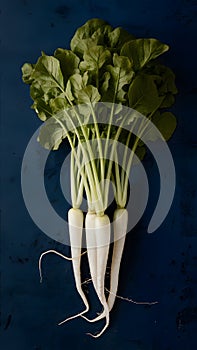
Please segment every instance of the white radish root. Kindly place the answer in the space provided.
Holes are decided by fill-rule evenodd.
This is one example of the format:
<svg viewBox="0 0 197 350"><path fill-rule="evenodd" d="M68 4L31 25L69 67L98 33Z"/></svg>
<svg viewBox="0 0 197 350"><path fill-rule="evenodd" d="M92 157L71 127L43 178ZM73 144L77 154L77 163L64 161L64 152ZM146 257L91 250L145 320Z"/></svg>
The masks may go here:
<svg viewBox="0 0 197 350"><path fill-rule="evenodd" d="M114 233L114 242L112 258L111 266L110 281L110 293L108 299L108 304L109 308L110 312L113 307L115 300L117 292L118 286L120 267L123 251L127 232L128 218L128 213L126 209L116 209L114 213L114 219L113 223Z"/></svg>
<svg viewBox="0 0 197 350"><path fill-rule="evenodd" d="M90 271L91 278L94 286L95 290L97 289L97 254L96 241L96 237L95 222L96 214L92 213L87 213L86 216L85 220L86 240L87 248L88 246L87 253Z"/></svg>
<svg viewBox="0 0 197 350"><path fill-rule="evenodd" d="M119 275L120 267L125 241L127 231L128 217L128 213L126 209L117 209L114 213L114 219L113 223L114 233L114 239L112 259L111 265L110 280L110 287L109 296L107 302L109 310L110 312L113 307L116 297L116 292L117 294ZM103 312L95 318L93 319L88 319L84 317L87 321L91 322L95 322L100 320L105 317L105 310L103 310Z"/></svg>
<svg viewBox="0 0 197 350"><path fill-rule="evenodd" d="M66 322L82 315L89 310L89 304L85 295L82 289L81 275L80 268L81 260L81 256L85 254L86 252L81 253L82 236L83 228L83 212L79 209L71 208L68 213L69 229L71 249L71 256L73 257L68 257L60 253L55 250L49 250L42 253L39 259L39 264L40 282L42 282L42 272L41 265L43 257L47 254L52 253L57 255L67 260L72 261L74 275L76 288L84 303L86 308L81 312L66 319L57 324L60 325Z"/></svg>
<svg viewBox="0 0 197 350"><path fill-rule="evenodd" d="M42 276L42 268L41 266L43 257L48 254L51 253L55 254L66 260L71 261L74 259L72 257L68 257L62 254L55 250L48 250L44 252L40 255L40 256L38 264L39 271L40 277L40 282L41 284L43 279ZM85 254L87 252L83 252L83 253L79 255L81 256L76 257L76 259Z"/></svg>
<svg viewBox="0 0 197 350"><path fill-rule="evenodd" d="M82 288L81 275L80 264L81 266L81 257L83 225L83 212L79 209L77 209L71 208L68 213L69 232L71 249L72 261L73 270L75 281L76 288L83 301L85 306L85 310L66 319L60 322L58 325L61 325L66 322L82 315L88 311L89 309L89 304L85 295Z"/></svg>
<svg viewBox="0 0 197 350"><path fill-rule="evenodd" d="M83 224L83 214L81 210L71 208L68 214L71 251L71 257L68 257L54 250L49 250L41 254L39 261L40 282L42 282L42 276L41 263L44 256L49 253L55 254L69 261L72 261L74 277L77 290L83 301L86 308L81 312L69 317L58 324L59 325L76 318L80 316L90 322L96 322L106 317L106 321L105 325L99 333L96 334L86 333L95 338L97 338L101 336L109 325L109 314L114 304L116 298L140 305L153 305L159 302L140 302L117 295L120 266L124 247L127 229L128 217L128 213L126 209L115 209L113 225L114 231L114 238L110 277L110 291L105 286L105 279L110 243L110 222L108 216L104 215L100 217L95 214L87 213L85 221L86 235L87 251L82 253L81 251ZM82 289L81 274L80 272L81 256L87 252L91 277L88 281L92 281L94 288L103 307L102 313L94 319L89 319L83 315L89 311L89 305L86 297ZM108 299L106 301L105 290L109 293Z"/></svg>
<svg viewBox="0 0 197 350"><path fill-rule="evenodd" d="M131 298L125 297L120 296L116 294L117 295L113 295L116 296L114 297L120 299L124 301L125 301L138 305L149 305L149 306L153 305L158 304L158 301L151 302L143 301L137 301ZM113 293L108 290L109 289L105 288L106 290L107 291L112 294L113 294Z"/></svg>
<svg viewBox="0 0 197 350"><path fill-rule="evenodd" d="M93 271L94 271L96 265L96 281L93 282L96 292L101 303L103 307L106 320L105 326L103 328L99 333L95 335L88 333L90 335L95 338L100 337L109 325L109 310L105 295L105 276L106 270L109 251L110 239L110 221L107 215L100 216L102 217L96 216L94 218L94 228L96 240L96 248L94 251L94 263L95 265ZM89 264L93 264L93 253L91 257L92 258L89 262ZM87 251L89 251L89 248L87 244Z"/></svg>
<svg viewBox="0 0 197 350"><path fill-rule="evenodd" d="M159 302L139 302L129 298L118 296L117 294L119 277L120 267L123 252L124 248L127 230L128 220L128 213L126 209L117 209L114 213L114 219L113 223L114 231L114 239L112 259L111 265L110 280L110 291L106 287L105 290L109 292L107 303L110 312L112 309L116 298L139 305L154 305ZM83 316L87 321L91 322L95 322L100 320L107 316L105 308L102 313L93 319L89 319Z"/></svg>
<svg viewBox="0 0 197 350"><path fill-rule="evenodd" d="M88 248L87 251L89 266L91 278L95 291L97 291L97 250L96 233L95 224L96 214L91 213L87 213L85 221L86 239L86 243ZM92 321L84 315L82 317L86 320L90 322Z"/></svg>

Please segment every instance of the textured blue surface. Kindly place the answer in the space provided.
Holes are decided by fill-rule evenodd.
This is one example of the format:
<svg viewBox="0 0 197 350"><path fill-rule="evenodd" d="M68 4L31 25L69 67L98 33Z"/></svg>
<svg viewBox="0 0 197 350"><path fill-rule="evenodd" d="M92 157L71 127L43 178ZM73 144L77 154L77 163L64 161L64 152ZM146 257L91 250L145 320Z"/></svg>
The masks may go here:
<svg viewBox="0 0 197 350"><path fill-rule="evenodd" d="M197 247L196 154L197 141L196 130L197 125L196 116L196 64L197 60L195 38L196 4L195 0L156 0L111 0L107 1L83 0L55 1L31 0L2 0L1 5L1 157L2 162L1 179L1 208L2 212L1 255L2 278L1 283L2 301L1 350L21 349L19 350L99 349L103 346L107 349L158 350L192 350L196 348L197 317ZM51 255L44 263L44 283L40 286L37 265L38 257L43 250L53 248L68 254L69 249L49 239L33 223L25 207L21 193L20 178L20 171L23 154L29 139L40 123L33 111L29 110L30 101L28 88L21 82L20 68L25 61L35 62L42 49L49 55L58 47L67 47L75 29L91 17L102 17L115 26L122 26L137 36L157 37L171 46L171 50L165 55L164 62L175 71L179 93L173 110L178 120L178 127L175 135L169 144L174 158L177 176L177 185L175 198L169 215L156 233L150 236L146 234L146 228L156 201L158 186L158 173L153 160L150 156L146 158L145 164L150 184L150 193L149 206L140 222L128 237L121 268L119 294L138 300L158 300L159 304L151 307L141 306L118 300L111 314L111 323L107 332L97 341L84 334L89 331L95 332L102 324L90 325L81 319L75 320L61 327L56 326L57 322L80 309L82 304L75 290L70 263ZM64 155L63 150L58 154L53 154L47 165L47 179L50 180L49 196L54 205L63 216L67 208L58 186L58 167ZM92 307L95 297L90 288Z"/></svg>

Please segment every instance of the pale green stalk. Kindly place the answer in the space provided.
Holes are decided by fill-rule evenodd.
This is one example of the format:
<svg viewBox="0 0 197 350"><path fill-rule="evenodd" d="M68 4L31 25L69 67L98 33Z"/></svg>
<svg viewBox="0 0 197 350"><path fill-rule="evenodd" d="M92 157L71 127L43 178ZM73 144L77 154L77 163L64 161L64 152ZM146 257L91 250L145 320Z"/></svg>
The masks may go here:
<svg viewBox="0 0 197 350"><path fill-rule="evenodd" d="M102 195L96 167L93 154L86 131L78 115L78 114L74 108L74 111L82 131L84 137L87 144L87 146L90 158L90 163L92 167L92 169L93 175L91 175L89 170L89 172L88 177L91 184L91 188L93 186L92 190L93 190L95 204L97 207L97 211L98 215L103 215L103 207L104 207L102 199ZM69 98L64 90L58 82L57 82L61 90L65 96L71 106L74 107L72 101ZM72 118L69 117L71 116L68 116L72 124ZM78 135L78 140L80 143L80 138ZM87 163L87 165L89 169L89 165ZM94 179L93 177L94 174Z"/></svg>
<svg viewBox="0 0 197 350"><path fill-rule="evenodd" d="M113 98L112 106L111 110L110 117L108 125L107 135L107 139L105 147L104 157L106 160L108 146L109 144L110 134L112 121L113 121L114 110L114 106L116 98L118 86L119 80L119 75L116 83L116 85L115 90ZM119 74L120 76L120 73Z"/></svg>
<svg viewBox="0 0 197 350"><path fill-rule="evenodd" d="M81 164L77 154L73 143L68 131L67 130L65 126L59 119L54 116L55 120L60 124L66 134L67 137L73 153L74 158L78 167L79 170L80 168L82 179L83 177L84 185L85 189L88 200L88 202L92 203L92 197L89 188L87 180L87 178L86 174L85 174L83 169L81 169Z"/></svg>
<svg viewBox="0 0 197 350"><path fill-rule="evenodd" d="M76 193L77 189L76 172L74 161L74 155L72 150L71 152L70 169L70 178L71 192L71 196L72 204L73 208L79 208L77 204L77 195Z"/></svg>
<svg viewBox="0 0 197 350"><path fill-rule="evenodd" d="M115 151L115 175L116 189L116 193L117 201L118 205L122 208L123 207L122 200L122 194L123 192L121 183L120 178L119 164L118 159L117 148Z"/></svg>
<svg viewBox="0 0 197 350"><path fill-rule="evenodd" d="M128 187L128 178L127 174L131 173L130 172L133 160L135 151L136 151L138 144L142 136L150 121L150 119L152 115L154 112L148 117L150 118L147 118L147 122L145 124L143 119L142 122L139 128L138 137L137 135L134 144L132 148L132 151L127 164L126 171L124 178L123 185L123 197L126 204L127 193Z"/></svg>
<svg viewBox="0 0 197 350"><path fill-rule="evenodd" d="M90 157L90 164L91 164L94 177L94 182L91 174L91 186L95 182L94 190L93 191L95 200L95 204L97 207L97 211L99 215L103 215L103 206L102 195L96 167L94 159L94 157L90 144L88 136L84 127L78 115L74 107L74 111L80 126L87 145L88 152ZM68 101L73 108L74 106L72 102L68 97L64 91L64 93ZM79 140L80 142L80 138L81 137L77 136ZM72 118L69 117L72 123ZM77 135L77 130L75 130L76 132ZM98 202L97 200L98 198Z"/></svg>
<svg viewBox="0 0 197 350"><path fill-rule="evenodd" d="M91 109L95 126L96 135L97 139L99 154L100 161L101 173L101 192L103 189L105 175L104 162L103 154L102 145L102 144L99 130L98 125L97 119L93 108L91 103Z"/></svg>
<svg viewBox="0 0 197 350"><path fill-rule="evenodd" d="M109 161L107 174L106 177L107 180L110 180L112 172L112 169L114 157L115 147L117 146L117 142L119 138L122 128L122 127L124 124L125 120L127 116L125 114L125 116L122 121L120 125L119 126L114 139L113 138L113 143L111 152ZM106 208L107 206L108 201L109 187L109 181L106 181L106 185L104 189L105 195L105 200L104 202Z"/></svg>
<svg viewBox="0 0 197 350"><path fill-rule="evenodd" d="M128 155L129 144L132 133L137 122L137 118L136 118L132 126L132 128L129 132L126 143L124 153L122 165L121 178L121 184L123 188L124 180L124 179L126 175L125 168L126 170L127 153Z"/></svg>
<svg viewBox="0 0 197 350"><path fill-rule="evenodd" d="M77 205L80 207L83 197L83 192L84 186L83 179L82 177L79 185L78 188L77 203ZM89 207L91 207L91 203L89 201Z"/></svg>

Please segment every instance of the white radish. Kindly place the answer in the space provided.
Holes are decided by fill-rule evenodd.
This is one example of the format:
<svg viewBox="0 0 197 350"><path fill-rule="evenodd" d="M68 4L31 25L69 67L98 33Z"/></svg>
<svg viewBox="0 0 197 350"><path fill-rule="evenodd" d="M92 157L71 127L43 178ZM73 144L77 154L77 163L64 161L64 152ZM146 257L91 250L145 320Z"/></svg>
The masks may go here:
<svg viewBox="0 0 197 350"><path fill-rule="evenodd" d="M112 258L111 266L110 281L110 293L108 299L108 305L110 312L113 307L115 300L117 292L118 287L119 275L121 261L125 242L127 230L128 220L128 211L125 209L116 209L114 213L114 220L113 224L114 232L114 242Z"/></svg>
<svg viewBox="0 0 197 350"><path fill-rule="evenodd" d="M96 224L96 219L97 215L95 213L89 212L86 214L85 223L86 240L87 248L87 253L89 266L91 278L93 285L98 297L99 297L97 291L97 277L98 273L97 268L97 240L96 233L97 231L95 226ZM86 320L90 322L94 322L94 319L92 320L83 315L82 317Z"/></svg>
<svg viewBox="0 0 197 350"><path fill-rule="evenodd" d="M95 291L97 291L97 249L96 244L97 246L96 239L96 233L95 224L96 214L94 213L89 212L86 214L85 223L86 240L87 248L87 253L89 266L91 278ZM92 321L84 315L82 317L86 320L90 322Z"/></svg>
<svg viewBox="0 0 197 350"><path fill-rule="evenodd" d="M112 310L116 297L118 286L119 275L120 267L125 241L127 231L128 219L128 211L125 209L116 209L114 213L114 219L113 223L114 233L114 239L112 259L111 265L110 278L110 287L109 296L107 302L109 310L110 311ZM90 320L84 317L84 318L90 322L95 322L100 320L105 317L105 310L103 310L103 311L100 315L95 318Z"/></svg>
<svg viewBox="0 0 197 350"><path fill-rule="evenodd" d="M95 335L88 333L95 338L98 338L105 331L109 324L109 310L106 299L105 294L105 276L106 270L109 251L110 239L110 221L107 215L102 216L95 216L94 220L95 220L94 228L95 232L96 242L96 257L94 261L96 262L96 267L97 275L96 282L92 282L94 283L95 290L102 305L104 309L103 312L106 318L106 323L102 330L97 334ZM87 245L87 251L89 251L89 247ZM93 261L89 261L89 264L93 263ZM96 268L94 266L93 270ZM91 266L90 264L90 270Z"/></svg>
<svg viewBox="0 0 197 350"><path fill-rule="evenodd" d="M66 319L59 323L59 325L60 325L66 322L82 315L88 311L89 309L89 305L86 297L82 289L81 276L80 268L81 262L81 248L82 244L83 222L83 212L79 209L77 209L71 208L68 213L69 232L70 238L71 251L72 261L73 271L75 280L76 288L84 303L86 308L81 312Z"/></svg>
<svg viewBox="0 0 197 350"><path fill-rule="evenodd" d="M91 278L94 286L95 290L97 289L97 256L96 241L96 237L95 222L96 214L94 213L88 212L86 215L85 222L86 238L86 242L88 249L87 248L87 253L90 271Z"/></svg>

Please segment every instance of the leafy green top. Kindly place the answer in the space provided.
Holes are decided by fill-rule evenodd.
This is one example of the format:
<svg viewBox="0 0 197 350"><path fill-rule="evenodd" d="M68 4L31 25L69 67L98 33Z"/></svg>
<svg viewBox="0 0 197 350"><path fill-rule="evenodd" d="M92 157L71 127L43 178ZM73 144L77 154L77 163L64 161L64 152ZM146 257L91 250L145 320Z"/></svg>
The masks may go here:
<svg viewBox="0 0 197 350"><path fill-rule="evenodd" d="M157 58L169 49L168 45L162 43L158 40L153 38L136 38L120 27L114 29L107 23L100 19L90 19L82 27L78 28L71 41L70 50L59 48L55 51L53 56L49 56L42 52L36 64L25 63L22 68L23 81L30 85L30 95L34 102L32 106L42 121L52 118L50 132L46 133L48 138L54 138L56 132L57 120L53 119L57 112L65 109L66 107L85 103L103 101L126 105L138 111L153 121L166 139L170 138L176 126L176 120L172 113L166 111L174 102L174 96L177 92L174 75L171 70L158 62ZM50 140L40 138L40 142L46 147L50 144ZM58 149L60 142L59 138L53 149ZM66 132L62 134L62 139L67 136ZM153 135L150 134L150 139L154 139ZM106 129L102 128L102 135ZM113 135L113 127L110 134Z"/></svg>

